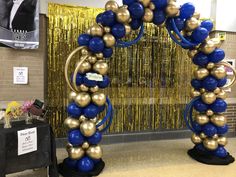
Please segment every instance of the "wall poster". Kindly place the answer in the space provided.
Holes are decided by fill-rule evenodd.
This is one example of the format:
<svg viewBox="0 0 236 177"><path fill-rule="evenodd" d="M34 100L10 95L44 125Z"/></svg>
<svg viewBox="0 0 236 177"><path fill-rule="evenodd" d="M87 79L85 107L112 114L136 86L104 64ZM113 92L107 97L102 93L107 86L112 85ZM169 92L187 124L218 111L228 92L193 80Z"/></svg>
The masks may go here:
<svg viewBox="0 0 236 177"><path fill-rule="evenodd" d="M39 44L39 1L37 0L0 0L0 43L7 46L14 48L21 49L34 49L38 48Z"/></svg>

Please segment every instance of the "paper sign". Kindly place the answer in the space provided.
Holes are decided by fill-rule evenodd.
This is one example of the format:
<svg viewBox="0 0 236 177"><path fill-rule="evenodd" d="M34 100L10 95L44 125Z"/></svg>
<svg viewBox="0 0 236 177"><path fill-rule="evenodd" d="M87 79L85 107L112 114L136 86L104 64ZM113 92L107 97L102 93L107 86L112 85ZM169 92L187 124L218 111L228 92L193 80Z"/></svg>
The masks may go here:
<svg viewBox="0 0 236 177"><path fill-rule="evenodd" d="M89 80L99 81L103 81L103 76L99 74L95 73L87 73L86 76Z"/></svg>
<svg viewBox="0 0 236 177"><path fill-rule="evenodd" d="M13 67L13 70L14 82L12 83L17 84L28 84L28 67Z"/></svg>
<svg viewBox="0 0 236 177"><path fill-rule="evenodd" d="M32 129L27 129L16 132L18 133L18 156L32 152L37 151L37 129L35 128L30 128Z"/></svg>

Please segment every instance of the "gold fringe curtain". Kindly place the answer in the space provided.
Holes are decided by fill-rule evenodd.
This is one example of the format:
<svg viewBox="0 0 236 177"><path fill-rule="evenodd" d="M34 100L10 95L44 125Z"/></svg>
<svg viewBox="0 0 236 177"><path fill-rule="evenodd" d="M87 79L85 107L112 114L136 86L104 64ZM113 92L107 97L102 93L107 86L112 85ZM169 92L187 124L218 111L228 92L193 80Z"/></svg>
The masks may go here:
<svg viewBox="0 0 236 177"><path fill-rule="evenodd" d="M106 91L110 98L114 106L114 114L113 123L110 128L109 133L123 133L149 131L157 131L183 129L184 125L182 113L185 105L189 99L190 86L189 83L191 78L193 66L187 56L185 51L172 42L168 35L166 29L157 28L153 25L149 24L145 26L145 34L142 40L138 44L128 48L115 48L113 57L108 61L110 68L109 75L111 79L111 85ZM49 119L58 138L64 136L66 132L63 126L63 122L66 117L66 107L68 103L67 96L69 91L64 78L64 69L65 61L70 52L77 47L77 39L78 35L84 32L91 24L95 22L96 15L105 10L85 7L78 7L55 4L49 4L48 50L48 79L47 104L50 110ZM138 32L132 34L130 39L134 38Z"/></svg>

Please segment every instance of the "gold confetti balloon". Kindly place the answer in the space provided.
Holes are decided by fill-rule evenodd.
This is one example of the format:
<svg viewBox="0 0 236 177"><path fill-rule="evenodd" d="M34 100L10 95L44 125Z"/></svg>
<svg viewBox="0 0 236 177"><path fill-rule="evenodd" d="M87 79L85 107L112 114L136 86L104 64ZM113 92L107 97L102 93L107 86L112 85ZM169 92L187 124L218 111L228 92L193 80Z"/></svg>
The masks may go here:
<svg viewBox="0 0 236 177"><path fill-rule="evenodd" d="M201 125L203 125L209 122L210 120L208 116L204 114L200 114L196 116L196 122Z"/></svg>
<svg viewBox="0 0 236 177"><path fill-rule="evenodd" d="M108 65L104 60L100 60L96 62L93 66L93 70L97 72L102 75L106 75L108 71Z"/></svg>
<svg viewBox="0 0 236 177"><path fill-rule="evenodd" d="M105 8L108 12L110 9L111 11L116 12L119 8L119 6L117 2L112 0L111 0L106 3Z"/></svg>
<svg viewBox="0 0 236 177"><path fill-rule="evenodd" d="M93 122L89 121L85 121L81 123L80 128L81 132L84 136L89 137L93 135L96 131L96 126Z"/></svg>
<svg viewBox="0 0 236 177"><path fill-rule="evenodd" d="M95 146L91 146L87 149L86 153L90 158L95 159L100 159L102 157L103 153L101 146L97 145Z"/></svg>
<svg viewBox="0 0 236 177"><path fill-rule="evenodd" d="M103 93L97 92L98 93L94 93L92 96L92 99L93 103L99 106L103 106L106 102L106 95Z"/></svg>
<svg viewBox="0 0 236 177"><path fill-rule="evenodd" d="M192 134L191 139L191 141L195 144L199 144L203 141L202 140L198 135L194 134Z"/></svg>
<svg viewBox="0 0 236 177"><path fill-rule="evenodd" d="M106 47L113 47L114 46L116 42L115 37L111 34L105 34L103 37L103 39L105 43Z"/></svg>
<svg viewBox="0 0 236 177"><path fill-rule="evenodd" d="M227 74L224 67L222 66L217 66L219 67L215 67L211 72L212 75L218 79L222 79L226 77Z"/></svg>
<svg viewBox="0 0 236 177"><path fill-rule="evenodd" d="M222 146L226 146L228 142L227 138L222 136L217 139L218 144Z"/></svg>
<svg viewBox="0 0 236 177"><path fill-rule="evenodd" d="M215 93L211 92L207 92L205 93L201 96L201 97L204 103L209 104L211 104L215 102L216 98L216 97Z"/></svg>
<svg viewBox="0 0 236 177"><path fill-rule="evenodd" d="M88 93L84 92L79 92L81 93L78 93L77 97L75 99L75 103L80 107L85 107L90 103L91 99L90 95Z"/></svg>
<svg viewBox="0 0 236 177"><path fill-rule="evenodd" d="M216 150L218 147L218 142L216 140L212 139L206 138L203 142L204 147L208 149L209 150Z"/></svg>
<svg viewBox="0 0 236 177"><path fill-rule="evenodd" d="M152 10L148 8L146 8L145 11L143 18L143 21L146 22L152 22L154 15Z"/></svg>
<svg viewBox="0 0 236 177"><path fill-rule="evenodd" d="M72 147L74 148L70 148L68 151L68 154L70 158L74 160L78 160L84 156L85 152L81 147Z"/></svg>
<svg viewBox="0 0 236 177"><path fill-rule="evenodd" d="M216 114L211 117L211 122L217 126L220 127L224 126L227 122L227 120L226 116L225 116L221 114Z"/></svg>
<svg viewBox="0 0 236 177"><path fill-rule="evenodd" d="M74 118L69 117L65 119L64 124L65 125L70 129L74 129L79 128L80 124L80 123L78 119L74 119Z"/></svg>
<svg viewBox="0 0 236 177"><path fill-rule="evenodd" d="M129 21L130 17L130 13L128 9L124 8L119 8L121 9L118 9L116 13L117 21L121 23L125 23Z"/></svg>
<svg viewBox="0 0 236 177"><path fill-rule="evenodd" d="M194 75L196 79L201 80L203 79L209 75L209 71L205 68L201 68L197 70L195 70Z"/></svg>

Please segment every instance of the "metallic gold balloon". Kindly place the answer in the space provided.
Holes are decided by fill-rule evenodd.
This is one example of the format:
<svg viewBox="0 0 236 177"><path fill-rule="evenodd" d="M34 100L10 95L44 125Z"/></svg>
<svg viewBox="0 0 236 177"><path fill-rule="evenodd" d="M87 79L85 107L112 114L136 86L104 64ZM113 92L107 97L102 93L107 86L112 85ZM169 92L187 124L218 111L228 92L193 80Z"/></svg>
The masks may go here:
<svg viewBox="0 0 236 177"><path fill-rule="evenodd" d="M92 122L96 124L98 120L98 118L96 117L92 119L89 120Z"/></svg>
<svg viewBox="0 0 236 177"><path fill-rule="evenodd" d="M81 147L74 147L70 149L69 148L68 153L69 157L74 160L78 160L84 156L85 152Z"/></svg>
<svg viewBox="0 0 236 177"><path fill-rule="evenodd" d="M196 79L201 80L208 76L209 75L209 71L205 68L201 68L199 69L194 71L194 75Z"/></svg>
<svg viewBox="0 0 236 177"><path fill-rule="evenodd" d="M70 149L73 148L73 145L69 143L67 143L66 148L66 149L68 153Z"/></svg>
<svg viewBox="0 0 236 177"><path fill-rule="evenodd" d="M220 98L224 100L227 98L227 93L223 90L219 90L221 91L217 94L217 98Z"/></svg>
<svg viewBox="0 0 236 177"><path fill-rule="evenodd" d="M206 92L206 89L205 88L201 88L200 91L201 95L202 94Z"/></svg>
<svg viewBox="0 0 236 177"><path fill-rule="evenodd" d="M211 116L215 114L214 113L212 110L207 110L206 114L207 116Z"/></svg>
<svg viewBox="0 0 236 177"><path fill-rule="evenodd" d="M199 135L201 139L204 139L208 137L202 132L203 133L199 133L201 134Z"/></svg>
<svg viewBox="0 0 236 177"><path fill-rule="evenodd" d="M221 40L218 38L211 38L213 39L209 39L215 44L215 47L220 48L222 43L221 44Z"/></svg>
<svg viewBox="0 0 236 177"><path fill-rule="evenodd" d="M209 69L209 70L214 68L215 66L216 65L212 62L210 62L209 64L208 62L207 69Z"/></svg>
<svg viewBox="0 0 236 177"><path fill-rule="evenodd" d="M212 75L218 79L222 79L226 77L227 74L225 68L222 66L218 66L214 68L211 72Z"/></svg>
<svg viewBox="0 0 236 177"><path fill-rule="evenodd" d="M82 146L82 147L84 150L88 149L90 145L89 144L88 142L84 142Z"/></svg>
<svg viewBox="0 0 236 177"><path fill-rule="evenodd" d="M219 139L218 138L218 134L215 134L212 138L215 140Z"/></svg>
<svg viewBox="0 0 236 177"><path fill-rule="evenodd" d="M145 13L143 17L143 21L146 22L152 22L154 16L153 11L148 8L146 8L145 11Z"/></svg>
<svg viewBox="0 0 236 177"><path fill-rule="evenodd" d="M113 35L109 34L105 34L103 37L103 39L105 43L106 47L113 47L115 45L116 41L115 37Z"/></svg>
<svg viewBox="0 0 236 177"><path fill-rule="evenodd" d="M221 91L221 89L217 87L214 91L215 94L219 94Z"/></svg>
<svg viewBox="0 0 236 177"><path fill-rule="evenodd" d="M88 61L91 65L92 64L96 63L97 59L95 56L90 56L88 57Z"/></svg>
<svg viewBox="0 0 236 177"><path fill-rule="evenodd" d="M130 34L132 30L130 25L128 24L123 25L125 26L126 34L127 35L129 35Z"/></svg>
<svg viewBox="0 0 236 177"><path fill-rule="evenodd" d="M202 94L200 92L194 89L192 89L190 94L191 98L194 98L200 96Z"/></svg>
<svg viewBox="0 0 236 177"><path fill-rule="evenodd" d="M188 53L189 58L193 58L198 52L197 50L189 50Z"/></svg>
<svg viewBox="0 0 236 177"><path fill-rule="evenodd" d="M84 115L81 115L79 119L80 124L81 123L85 121L89 121L88 120Z"/></svg>
<svg viewBox="0 0 236 177"><path fill-rule="evenodd" d="M217 141L219 145L226 146L228 143L228 141L226 137L221 136L221 137L218 138Z"/></svg>
<svg viewBox="0 0 236 177"><path fill-rule="evenodd" d="M77 93L73 91L71 91L69 95L69 101L74 101L77 95Z"/></svg>
<svg viewBox="0 0 236 177"><path fill-rule="evenodd" d="M98 92L99 91L99 87L97 86L93 87L91 87L90 90L92 93Z"/></svg>
<svg viewBox="0 0 236 177"><path fill-rule="evenodd" d="M80 124L80 123L78 119L74 119L74 118L69 117L65 119L64 124L65 125L70 129L74 129L79 128Z"/></svg>
<svg viewBox="0 0 236 177"><path fill-rule="evenodd" d="M200 23L199 20L193 17L189 19L186 21L186 30L188 31L192 31L198 27L199 27Z"/></svg>
<svg viewBox="0 0 236 177"><path fill-rule="evenodd" d="M169 17L173 17L177 15L179 12L179 8L176 2L170 2L166 8L166 12Z"/></svg>
<svg viewBox="0 0 236 177"><path fill-rule="evenodd" d="M106 102L106 95L103 93L97 92L92 95L92 99L93 103L99 106L103 106Z"/></svg>
<svg viewBox="0 0 236 177"><path fill-rule="evenodd" d="M81 52L82 55L88 55L89 53L87 49L82 49Z"/></svg>
<svg viewBox="0 0 236 177"><path fill-rule="evenodd" d="M87 72L90 71L91 67L91 64L88 62L86 61L82 63L79 69L79 73L83 73L82 74Z"/></svg>
<svg viewBox="0 0 236 177"><path fill-rule="evenodd" d="M96 126L93 122L89 121L85 121L81 123L80 128L81 132L84 136L89 137L93 135L96 131Z"/></svg>
<svg viewBox="0 0 236 177"><path fill-rule="evenodd" d="M204 147L208 149L209 150L216 150L218 147L218 142L216 140L212 139L210 139L206 138L203 142Z"/></svg>
<svg viewBox="0 0 236 177"><path fill-rule="evenodd" d="M83 84L82 83L79 87L80 90L84 92L86 92L90 89L88 87Z"/></svg>
<svg viewBox="0 0 236 177"><path fill-rule="evenodd" d="M211 53L215 50L216 46L215 48L215 43L212 41L210 40L205 43L206 44L201 45L201 51L206 54L209 54Z"/></svg>
<svg viewBox="0 0 236 177"><path fill-rule="evenodd" d="M128 9L124 8L119 8L121 9L118 9L116 13L117 21L121 23L125 23L129 21L130 15L130 13Z"/></svg>
<svg viewBox="0 0 236 177"><path fill-rule="evenodd" d="M199 19L200 19L200 13L199 12L195 12L193 16L194 18Z"/></svg>
<svg viewBox="0 0 236 177"><path fill-rule="evenodd" d="M111 0L107 2L105 6L106 11L110 10L114 12L116 12L119 8L119 6L117 2L112 0Z"/></svg>
<svg viewBox="0 0 236 177"><path fill-rule="evenodd" d="M93 70L97 72L102 75L103 75L107 74L108 70L108 65L104 60L100 60L96 62L93 66Z"/></svg>
<svg viewBox="0 0 236 177"><path fill-rule="evenodd" d="M96 55L97 59L100 59L98 60L103 59L104 56L103 53L97 53Z"/></svg>
<svg viewBox="0 0 236 177"><path fill-rule="evenodd" d="M201 125L207 124L210 120L208 116L204 114L200 114L196 116L196 122Z"/></svg>
<svg viewBox="0 0 236 177"><path fill-rule="evenodd" d="M191 139L191 141L195 144L199 144L203 141L202 140L198 135L194 134L192 134Z"/></svg>
<svg viewBox="0 0 236 177"><path fill-rule="evenodd" d="M110 33L111 32L111 28L109 27L104 27L104 31L107 33Z"/></svg>
<svg viewBox="0 0 236 177"><path fill-rule="evenodd" d="M103 29L100 25L96 24L92 25L94 26L91 26L90 30L90 34L93 36L99 36L99 37L103 36L104 30Z"/></svg>
<svg viewBox="0 0 236 177"><path fill-rule="evenodd" d="M221 127L225 125L226 125L227 121L227 119L224 115L218 114L214 115L211 117L211 122L216 125L216 126Z"/></svg>
<svg viewBox="0 0 236 177"><path fill-rule="evenodd" d="M152 0L140 0L138 1L142 3L144 7L148 7L151 1Z"/></svg>
<svg viewBox="0 0 236 177"><path fill-rule="evenodd" d="M91 35L91 31L90 28L86 30L86 33L90 35Z"/></svg>
<svg viewBox="0 0 236 177"><path fill-rule="evenodd" d="M95 146L91 146L87 149L86 153L90 158L95 159L100 159L101 158L103 154L101 146L97 145Z"/></svg>
<svg viewBox="0 0 236 177"><path fill-rule="evenodd" d="M151 10L155 10L155 5L152 1L149 5L149 7Z"/></svg>
<svg viewBox="0 0 236 177"><path fill-rule="evenodd" d="M80 107L85 107L91 102L91 98L89 94L85 92L81 92L79 93L78 93L77 97L75 99L75 103Z"/></svg>
<svg viewBox="0 0 236 177"><path fill-rule="evenodd" d="M205 93L201 96L201 97L204 103L209 104L211 104L215 102L216 98L216 97L215 93L211 92L207 92Z"/></svg>

